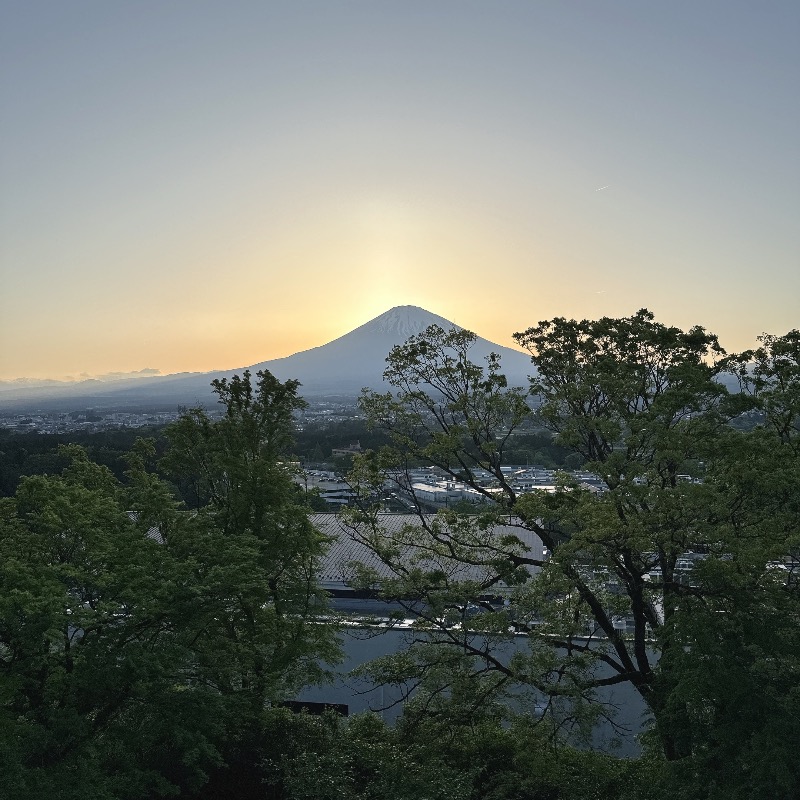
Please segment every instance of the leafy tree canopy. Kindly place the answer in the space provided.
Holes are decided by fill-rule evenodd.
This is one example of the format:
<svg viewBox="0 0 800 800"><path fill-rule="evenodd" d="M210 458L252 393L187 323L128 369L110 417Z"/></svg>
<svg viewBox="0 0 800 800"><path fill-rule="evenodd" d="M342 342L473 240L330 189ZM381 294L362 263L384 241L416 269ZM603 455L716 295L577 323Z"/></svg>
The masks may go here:
<svg viewBox="0 0 800 800"><path fill-rule="evenodd" d="M383 586L393 598L416 597L427 626L409 652L374 667L377 678L415 684L430 701L423 713L470 680L472 696L485 703L529 686L544 697L569 699L553 708L581 717L599 687L629 682L650 710L654 745L682 780L726 761L718 795L738 785L744 795L769 785L778 797L789 797L796 786L797 768L784 749L780 771L770 767L769 748L797 730L797 697L787 689L796 681L798 603L797 582L785 563L797 552L800 515L798 504L798 333L763 337L757 351L727 357L716 337L698 326L688 331L659 324L648 310L625 318L592 320L552 319L514 336L532 355L531 387L508 387L497 356L477 365L468 356L475 335L462 330L448 332L434 326L390 352L385 376L395 391L363 394L362 406L371 422L392 436L392 445L362 458L353 475L367 498L386 478L410 486L409 466L420 459L465 482L492 502L493 512L468 517L448 512L431 519L424 516L399 547L385 537L373 509L364 506L352 519L353 529L395 573ZM555 493L519 493L504 466L513 434L531 418L552 432L556 443L578 455L604 483L599 493L564 477ZM742 716L732 685L766 701L764 713ZM762 413L765 424L752 430L735 429L730 422L749 409ZM533 559L521 536L524 531L536 533L550 553L546 560ZM507 656L503 642L523 632L529 639L529 656ZM471 603L487 612L456 626L442 608L466 609ZM520 537L492 537L492 526L501 520L519 527ZM748 391L730 395L720 377L738 374ZM508 587L503 608L487 602L486 596L502 584ZM470 578L443 564L470 565ZM364 582L379 582L377 574L363 575Z"/></svg>
<svg viewBox="0 0 800 800"><path fill-rule="evenodd" d="M260 788L260 764L266 745L265 711L308 682L321 678L323 661L334 662L338 654L333 627L309 623L324 607L313 577L323 544L297 501L288 466L280 459L291 443L291 415L300 403L295 382L281 383L264 372L253 387L248 373L214 385L227 413L214 423L201 410L189 411L168 431L170 447L164 462L176 477L196 485L204 501L196 512L186 512L173 498L173 490L151 468L155 453L152 443L142 442L131 451L126 479L122 483L75 445L62 451L68 465L59 474L24 478L14 498L0 501L0 755L6 789L15 798L63 797L136 798L194 792L219 783L227 765L246 764L239 772Z"/></svg>

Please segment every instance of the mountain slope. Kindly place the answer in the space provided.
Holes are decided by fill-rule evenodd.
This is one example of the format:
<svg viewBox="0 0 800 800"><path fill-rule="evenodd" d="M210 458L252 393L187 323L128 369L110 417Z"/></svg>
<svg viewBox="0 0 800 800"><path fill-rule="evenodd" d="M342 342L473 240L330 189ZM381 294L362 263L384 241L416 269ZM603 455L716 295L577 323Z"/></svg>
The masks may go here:
<svg viewBox="0 0 800 800"><path fill-rule="evenodd" d="M133 407L166 408L181 406L208 405L214 402L210 381L249 369L252 373L265 368L282 380L294 378L302 382L301 394L306 396L333 395L357 395L363 387L386 389L382 379L386 357L392 347L436 324L446 330L458 326L444 318L415 306L401 306L392 309L329 343L282 358L265 361L254 365L219 372L179 374L149 379L120 380L105 384L95 381L55 388L21 389L0 392L0 409L24 408L27 412L36 409L111 408ZM529 357L521 352L497 345L478 337L472 352L472 359L479 363L492 351L501 354L503 369L512 385L526 385L531 366Z"/></svg>
<svg viewBox="0 0 800 800"><path fill-rule="evenodd" d="M362 387L386 388L382 380L386 356L393 347L422 332L431 325L437 325L446 330L459 326L442 317L415 306L400 306L390 310L328 344L292 355L286 358L268 361L253 366L250 370L267 369L283 380L294 377L301 381L304 393L358 393ZM497 345L479 337L474 346L473 359L479 362L491 352L499 353L512 381L525 383L530 367L530 358L523 353Z"/></svg>

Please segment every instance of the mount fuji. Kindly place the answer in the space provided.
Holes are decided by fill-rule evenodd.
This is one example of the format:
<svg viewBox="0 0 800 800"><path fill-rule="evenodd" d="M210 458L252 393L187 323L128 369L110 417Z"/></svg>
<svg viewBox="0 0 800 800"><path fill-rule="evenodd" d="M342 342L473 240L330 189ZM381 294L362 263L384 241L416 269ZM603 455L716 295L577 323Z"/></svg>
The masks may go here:
<svg viewBox="0 0 800 800"><path fill-rule="evenodd" d="M422 332L432 324L447 330L461 327L442 317L415 306L398 306L329 343L284 357L236 369L203 373L183 373L158 377L116 381L105 384L97 380L55 387L6 390L0 393L0 410L25 407L25 411L82 408L168 408L214 404L214 398L210 386L211 381L249 369L254 374L259 370L267 369L281 380L296 379L301 383L300 394L307 397L327 395L357 396L363 387L387 390L382 377L386 365L385 360L391 348ZM525 386L532 369L529 355L478 337L470 351L470 358L478 364L493 351L501 356L501 368L511 385Z"/></svg>
<svg viewBox="0 0 800 800"><path fill-rule="evenodd" d="M461 327L442 317L415 306L395 307L348 333L322 346L300 352L286 358L269 361L250 367L251 371L266 369L283 380L294 376L302 383L301 393L356 394L364 387L387 389L382 379L388 353L393 347L422 332L432 325L437 325L445 330ZM529 356L479 337L470 350L472 360L480 364L492 351L501 354L503 368L512 383L526 386L531 367Z"/></svg>

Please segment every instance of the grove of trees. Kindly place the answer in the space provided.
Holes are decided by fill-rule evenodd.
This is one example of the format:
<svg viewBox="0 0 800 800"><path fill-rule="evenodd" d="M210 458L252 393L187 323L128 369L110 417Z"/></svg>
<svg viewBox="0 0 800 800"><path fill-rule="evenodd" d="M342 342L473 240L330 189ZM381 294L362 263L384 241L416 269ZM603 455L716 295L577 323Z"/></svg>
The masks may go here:
<svg viewBox="0 0 800 800"><path fill-rule="evenodd" d="M107 467L91 462L79 446L67 446L68 466L59 474L24 478L14 498L0 500L0 793L10 798L140 798L203 791L205 796L262 796L263 761L270 737L264 712L321 675L322 664L339 658L333 626L312 624L326 606L314 579L323 541L308 519L282 455L291 439L293 413L300 404L296 382L281 383L268 373L259 374L255 387L247 374L214 384L226 416L214 422L201 410L190 411L166 433L171 444L162 465L176 480L191 484L201 500L197 511L187 513L175 502L173 488L152 470L153 444L143 441L131 451L126 482L118 482Z"/></svg>
<svg viewBox="0 0 800 800"><path fill-rule="evenodd" d="M473 363L470 331L430 328L392 350L387 359L388 393L365 392L360 404L375 435L350 476L363 502L346 513L353 532L377 554L388 571L356 570L358 580L419 615L409 649L366 666L366 677L412 689L398 724L389 728L375 714L350 718L293 714L281 704L303 686L323 679L341 656L337 628L315 577L326 547L292 478L293 417L302 406L298 384L263 373L214 382L223 417L192 409L166 430L163 445L139 440L126 454L127 469L116 474L77 445L66 445L43 473L15 479L14 495L0 500L0 797L123 800L175 796L191 798L526 800L602 798L792 798L798 796L800 719L800 332L763 337L755 350L729 356L706 330L666 327L645 309L627 318L578 321L556 318L515 335L532 359L530 386L508 386L499 358ZM468 484L486 499L478 514L448 509L388 538L373 500L389 480L406 487L409 469L421 463ZM609 710L597 702L599 690L624 683L637 693L647 711L642 756L622 759L576 745ZM505 467L536 451L565 466L584 466L603 478L603 492L578 483L565 471L555 492L517 493ZM548 555L535 560L522 539L540 536ZM493 536L497 522L517 527L520 535Z"/></svg>
<svg viewBox="0 0 800 800"><path fill-rule="evenodd" d="M354 477L366 499L388 476L405 485L408 466L421 460L470 485L489 500L485 514L469 517L448 513L422 518L402 537L389 540L369 505L350 515L354 533L391 568L391 579L362 570L359 579L396 599L421 598L429 628L406 653L381 660L371 668L375 678L416 688L412 709L421 716L474 716L478 707L519 697L525 691L554 700L553 709L591 727L598 689L626 682L636 690L649 712L648 755L661 760L663 783L694 797L794 797L799 786L794 746L800 739L800 584L796 559L800 551L800 333L763 337L757 350L727 356L714 336L698 326L688 331L661 325L645 309L628 318L578 322L557 317L514 336L532 356L533 374L530 387L508 387L498 358L479 365L468 358L474 334L431 327L390 352L385 377L394 391L364 393L362 405L372 423L392 435L393 444L361 459ZM599 493L564 476L556 492L516 493L504 468L514 432L533 416L604 481L607 490ZM519 537L492 538L491 527L502 521L539 535L550 555L535 561ZM509 655L503 644L523 632L529 640L526 653ZM453 625L452 612L472 607L485 610L466 625ZM487 600L501 583L511 587L511 601L500 607ZM745 413L758 413L757 426L730 425ZM729 393L721 376L738 377L743 391ZM446 565L455 562L474 567L467 580Z"/></svg>

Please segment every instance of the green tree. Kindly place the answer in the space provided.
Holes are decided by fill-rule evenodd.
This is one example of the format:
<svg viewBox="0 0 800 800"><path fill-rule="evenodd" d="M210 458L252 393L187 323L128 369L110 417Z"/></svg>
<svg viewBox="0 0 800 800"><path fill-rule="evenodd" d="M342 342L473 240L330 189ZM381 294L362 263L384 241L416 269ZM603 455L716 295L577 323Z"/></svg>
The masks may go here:
<svg viewBox="0 0 800 800"><path fill-rule="evenodd" d="M313 618L324 613L325 599L316 582L316 568L325 543L308 518L308 508L292 478L295 468L288 458L292 443L293 413L304 406L296 381L280 382L268 372L258 372L255 387L247 370L242 375L212 383L225 412L222 418L214 421L201 409L193 409L165 431L170 447L162 463L170 475L193 487L202 504L193 519L198 535L186 543L186 558L191 560L204 593L199 611L203 632L196 642L199 676L224 696L233 716L233 731L222 753L228 768L212 777L212 788L231 783L230 771L235 771L238 796L258 795L262 778L259 763L269 744L263 721L264 708L292 695L301 686L324 678L323 663L334 663L339 656L333 625L313 624Z"/></svg>
<svg viewBox="0 0 800 800"><path fill-rule="evenodd" d="M345 720L333 715L320 717L276 715L271 719L279 745L270 756L270 782L286 800L415 800L422 797L443 800L610 800L648 798L650 786L645 783L648 765L599 754L552 746L541 729L527 720L518 718L510 728L484 716L456 725L446 717L428 718L410 726L405 719L392 729L374 715L361 715Z"/></svg>
<svg viewBox="0 0 800 800"><path fill-rule="evenodd" d="M372 509L364 509L352 522L357 533L395 572L384 589L394 597L425 597L428 632L411 652L375 668L379 678L417 680L435 698L450 694L469 663L473 696L486 700L528 686L552 698L568 698L567 712L578 713L598 688L625 682L634 687L651 713L658 748L668 760L690 763L709 740L688 735L694 718L709 700L700 687L705 668L697 665L693 681L687 664L700 665L704 629L730 641L732 648L748 647L747 627L796 616L798 598L784 587L769 588L770 562L791 552L798 532L795 389L786 390L785 374L796 375L797 334L766 339L753 378L760 396L730 395L718 378L724 370L742 369L752 354L726 360L716 337L697 326L686 332L659 323L644 309L631 317L578 322L557 317L515 336L531 354L535 371L529 389L508 387L495 357L482 367L468 360L473 333L432 328L389 353L385 375L396 393L366 393L361 401L371 423L390 432L394 445L362 459L353 478L366 489L392 475L404 484L403 470L419 459L463 480L493 502L494 511L469 519L451 513L420 519L420 525L391 542L382 532ZM605 483L605 492L588 491L564 477L557 492L519 494L502 468L509 440L525 421L532 416L555 436L554 442L577 455ZM490 528L502 519L539 536L550 554L543 562L532 559L521 537L493 538ZM733 429L728 422L755 403L773 420L750 436ZM501 648L511 626L529 635L528 655L506 656ZM513 588L510 605L500 610L480 600L501 582ZM487 612L457 627L445 609L465 609L472 602ZM746 667L755 680L759 665L772 657L768 647ZM794 646L789 644L781 679L791 682ZM724 631L729 619L743 626L737 639ZM681 694L689 683L697 693L692 706ZM716 650L716 665L725 670L724 650ZM461 654L451 667L452 656L442 642ZM777 467L777 485L764 477ZM450 565L470 565L468 576ZM364 572L365 583L379 578Z"/></svg>
<svg viewBox="0 0 800 800"><path fill-rule="evenodd" d="M204 501L196 520L207 532L205 559L209 579L217 582L214 591L216 600L208 611L209 621L216 629L212 658L226 674L237 664L238 674L224 680L247 687L256 708L319 676L319 655L333 652L328 628L306 625L308 615L321 612L324 600L316 585L315 568L323 550L323 539L311 524L293 479L294 467L286 458L292 443L293 413L306 405L297 394L297 381L280 382L268 372L259 372L257 386L251 384L249 371L212 384L226 411L222 418L213 422L202 409L191 410L165 432L171 446L162 463L172 477L190 481ZM224 555L224 563L215 563L214 552Z"/></svg>
<svg viewBox="0 0 800 800"><path fill-rule="evenodd" d="M0 528L0 672L4 781L10 797L137 797L168 792L177 783L189 788L202 782L202 761L214 760L217 696L202 685L181 678L192 659L190 625L184 616L187 598L174 590L190 577L168 549L147 533L149 525L126 512L135 500L106 469L89 461L82 449L72 446L65 450L70 462L60 476L37 476L24 479L14 500L4 500ZM150 520L161 515L150 505Z"/></svg>
<svg viewBox="0 0 800 800"><path fill-rule="evenodd" d="M152 442L141 442L132 450L124 484L75 446L64 451L69 463L60 475L25 477L13 499L3 499L0 514L0 761L11 798L62 797L133 798L195 792L224 797L223 787L234 787L240 797L262 797L262 761L269 746L264 720L266 710L323 673L320 661L338 658L334 629L310 620L324 608L313 575L323 544L308 519L281 453L290 445L292 413L299 404L294 381L282 384L265 372L253 388L248 374L214 385L227 413L214 423L201 411L190 411L170 429L171 450L164 461L176 473L194 481L205 500L201 508L188 513L174 500L172 489L150 469L156 453Z"/></svg>
<svg viewBox="0 0 800 800"><path fill-rule="evenodd" d="M671 674L665 677L670 696L661 724L686 743L691 756L671 766L667 785L669 795L708 798L795 797L800 783L800 773L792 744L800 738L800 582L796 568L800 545L800 333L793 331L782 337L763 335L758 348L730 358L725 366L741 379L743 391L752 396L761 424L721 440L718 455L708 466L707 479L719 489L718 503L712 512L719 537L727 543L724 558L705 560L696 570L695 581L704 592L686 600L685 612L674 620L673 633L680 646L674 649Z"/></svg>

